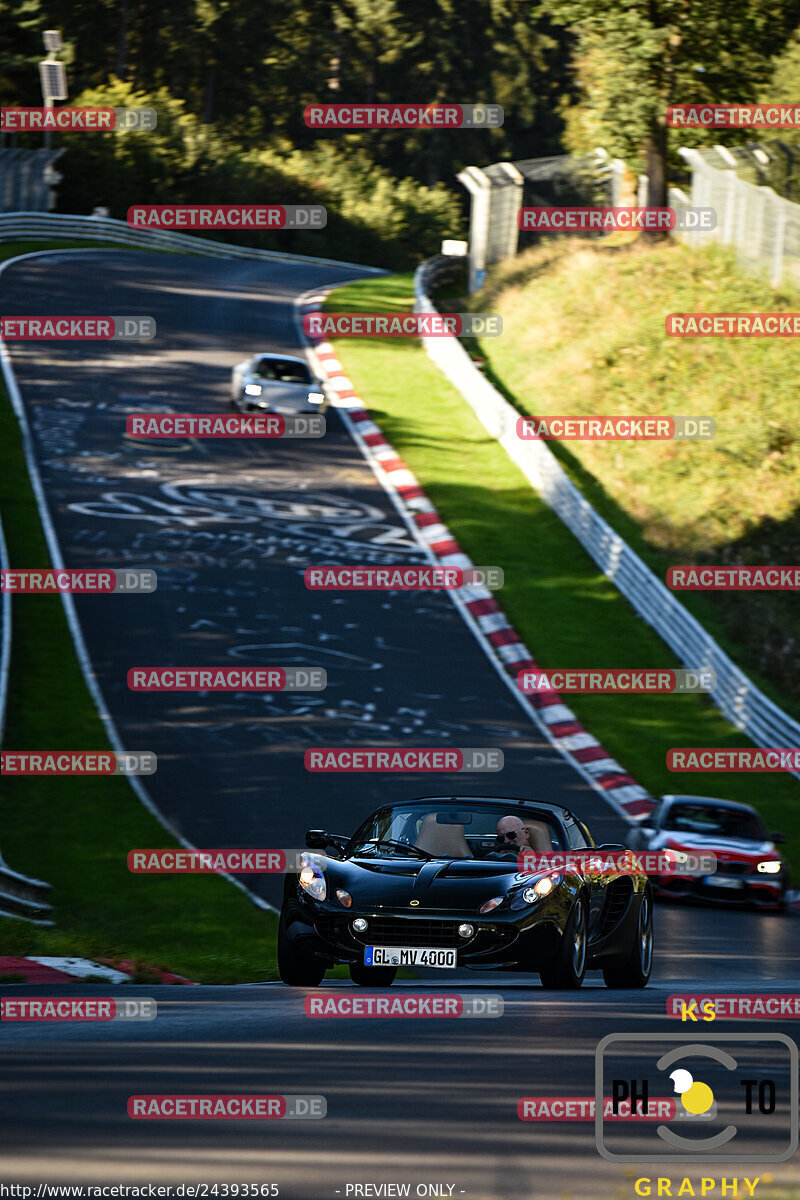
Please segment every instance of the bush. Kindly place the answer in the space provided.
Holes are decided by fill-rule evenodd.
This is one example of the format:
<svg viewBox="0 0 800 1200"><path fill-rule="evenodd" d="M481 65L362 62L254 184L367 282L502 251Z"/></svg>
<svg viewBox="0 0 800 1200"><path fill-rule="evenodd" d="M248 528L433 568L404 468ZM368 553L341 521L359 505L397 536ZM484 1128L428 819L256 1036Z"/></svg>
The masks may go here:
<svg viewBox="0 0 800 1200"><path fill-rule="evenodd" d="M135 92L130 85L115 79L107 86L86 91L74 101L76 106L151 107L159 112L156 131L116 131L111 134L77 133L58 135L67 152L57 164L64 177L59 189L59 211L75 213L89 212L97 205L107 206L112 216L123 220L134 203L247 203L324 204L328 211L328 223L322 231L217 231L218 239L283 251L368 262L389 268L407 268L438 250L442 237L460 237L462 222L458 198L441 184L430 189L409 178L398 180L383 168L376 167L362 148L324 143L309 151L299 151L283 141L265 149L247 152L187 111L183 101L172 98L165 88L153 93Z"/></svg>

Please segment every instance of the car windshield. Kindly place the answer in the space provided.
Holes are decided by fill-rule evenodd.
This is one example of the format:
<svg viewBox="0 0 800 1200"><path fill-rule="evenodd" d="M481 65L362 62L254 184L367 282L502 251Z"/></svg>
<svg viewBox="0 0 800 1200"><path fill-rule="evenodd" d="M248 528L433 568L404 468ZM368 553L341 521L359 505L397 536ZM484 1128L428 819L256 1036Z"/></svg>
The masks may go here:
<svg viewBox="0 0 800 1200"><path fill-rule="evenodd" d="M664 828L670 830L756 841L766 840L766 830L757 814L739 810L699 804L680 803L672 805L666 814Z"/></svg>
<svg viewBox="0 0 800 1200"><path fill-rule="evenodd" d="M348 848L348 853L371 856L407 856L420 860L421 856L412 847L432 858L467 859L481 859L498 850L497 823L504 816L519 818L529 829L529 845L536 850L566 849L560 827L551 814L533 809L521 809L512 802L491 804L471 805L469 799L456 799L446 801L424 801L384 808L367 821L354 836ZM510 840L505 846L506 851L512 858L518 847Z"/></svg>
<svg viewBox="0 0 800 1200"><path fill-rule="evenodd" d="M289 360L263 358L257 361L253 372L254 376L260 379L286 383L309 384L312 380L311 374L305 364Z"/></svg>

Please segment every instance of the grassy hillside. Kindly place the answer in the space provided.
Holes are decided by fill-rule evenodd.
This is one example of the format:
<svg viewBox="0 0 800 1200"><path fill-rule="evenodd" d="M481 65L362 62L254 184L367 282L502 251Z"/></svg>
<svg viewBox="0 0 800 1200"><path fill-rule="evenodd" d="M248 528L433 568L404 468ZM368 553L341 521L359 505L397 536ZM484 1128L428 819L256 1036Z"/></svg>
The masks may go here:
<svg viewBox="0 0 800 1200"><path fill-rule="evenodd" d="M664 317L672 311L800 311L800 290L773 291L767 283L743 275L730 255L712 247L699 252L671 243L653 248L592 249L577 238L537 247L495 271L472 307L503 313L503 336L483 342L493 380L527 414L682 414L714 417L718 430L712 442L570 442L552 447L589 499L659 574L679 562L800 564L800 412L797 391L800 378L800 343L790 339L670 338L665 334ZM684 593L683 599L745 669L757 676L773 697L800 718L800 605L795 594L716 593L695 597Z"/></svg>

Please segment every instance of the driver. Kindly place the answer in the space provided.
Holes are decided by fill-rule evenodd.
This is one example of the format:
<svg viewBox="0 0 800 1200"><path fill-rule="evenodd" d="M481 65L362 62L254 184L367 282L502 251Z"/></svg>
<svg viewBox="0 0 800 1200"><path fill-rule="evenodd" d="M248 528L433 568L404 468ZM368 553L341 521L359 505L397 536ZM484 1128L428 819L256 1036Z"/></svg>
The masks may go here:
<svg viewBox="0 0 800 1200"><path fill-rule="evenodd" d="M509 815L503 817L498 821L496 829L496 841L492 851L485 857L501 861L516 861L519 855L527 849L531 849L529 829L518 816Z"/></svg>

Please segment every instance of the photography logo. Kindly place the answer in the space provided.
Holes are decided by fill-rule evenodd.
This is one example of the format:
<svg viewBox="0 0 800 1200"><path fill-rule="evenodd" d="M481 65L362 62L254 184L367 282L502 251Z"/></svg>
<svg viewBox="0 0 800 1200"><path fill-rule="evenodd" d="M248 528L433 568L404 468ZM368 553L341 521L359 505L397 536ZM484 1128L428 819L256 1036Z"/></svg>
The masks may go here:
<svg viewBox="0 0 800 1200"><path fill-rule="evenodd" d="M701 1042L689 1042L684 1035L624 1033L606 1035L598 1044L595 1059L595 1130L598 1153L611 1162L660 1164L682 1162L768 1163L788 1161L798 1149L798 1049L796 1043L783 1034L716 1034ZM621 1122L613 1118L621 1106L632 1104L647 1114L650 1097L662 1096L672 1091L675 1098L675 1115L667 1121ZM602 1097L611 1096L610 1112L606 1112Z"/></svg>
<svg viewBox="0 0 800 1200"><path fill-rule="evenodd" d="M670 1078L673 1082L675 1093L680 1096L680 1103L684 1113L691 1116L716 1115L716 1104L713 1091L708 1084L695 1080L689 1071L681 1068L671 1073Z"/></svg>

